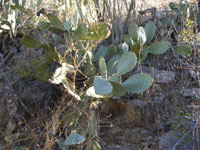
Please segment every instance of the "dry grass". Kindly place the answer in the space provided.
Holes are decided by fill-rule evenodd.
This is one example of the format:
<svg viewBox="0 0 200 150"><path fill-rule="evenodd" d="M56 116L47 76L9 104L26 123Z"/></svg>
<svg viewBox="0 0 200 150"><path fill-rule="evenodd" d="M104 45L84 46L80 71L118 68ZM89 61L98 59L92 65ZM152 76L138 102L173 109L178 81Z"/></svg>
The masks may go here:
<svg viewBox="0 0 200 150"><path fill-rule="evenodd" d="M145 9L148 8L152 7L156 7L158 9L166 9L170 8L168 6L170 2L180 3L179 2L179 0L136 0L136 9L139 9L139 11L141 7ZM187 2L191 2L192 3L196 2L197 4L197 0L187 0Z"/></svg>

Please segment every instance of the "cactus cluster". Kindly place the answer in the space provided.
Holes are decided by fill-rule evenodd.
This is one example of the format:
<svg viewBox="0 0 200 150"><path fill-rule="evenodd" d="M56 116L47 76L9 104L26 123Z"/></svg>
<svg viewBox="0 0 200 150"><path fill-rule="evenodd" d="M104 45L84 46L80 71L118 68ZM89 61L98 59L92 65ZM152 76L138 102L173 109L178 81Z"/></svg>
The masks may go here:
<svg viewBox="0 0 200 150"><path fill-rule="evenodd" d="M130 24L128 30L128 34L123 35L124 42L117 46L113 45L107 46L99 46L98 50L96 51L86 48L86 43L91 42L96 46L110 35L110 25L106 23L100 23L89 27L83 22L78 20L78 15L74 15L74 19L69 19L63 23L53 14L47 14L48 21L39 21L36 29L44 31L51 31L52 41L48 42L44 36L43 36L40 41L28 36L24 36L21 41L25 46L36 48L42 48L46 53L46 59L37 68L37 72L38 78L45 80L49 80L49 76L53 76L50 81L56 84L63 83L66 88L72 89L70 81L66 79L66 74L74 71L74 67L71 62L67 61L67 56L61 54L59 50L57 50L56 45L63 45L62 49L65 51L70 50L75 50L76 55L85 61L83 61L84 74L87 75L92 83L86 93L90 96L95 97L100 97L102 98L114 96L122 96L126 94L126 92L137 93L143 92L151 86L153 81L150 75L142 73L133 75L123 81L122 77L133 70L136 64L141 64L149 54L153 54L157 55L162 54L172 47L170 42L163 40L155 40L154 37L156 32L156 28L154 23L150 21L143 26L138 27L137 24ZM53 62L57 62L61 64L61 67L57 68L56 73L50 72L49 67ZM179 49L188 49L188 47L184 45L179 45L172 48L180 54L182 54ZM98 67L95 66L95 62L98 62Z"/></svg>
<svg viewBox="0 0 200 150"><path fill-rule="evenodd" d="M150 75L141 73L142 74L137 74L130 77L124 81L122 81L122 76L133 70L137 63L137 56L132 52L128 51L121 55L121 56L117 55L113 56L108 62L107 65L104 58L100 56L99 63L99 69L100 75L93 78L92 77L93 82L93 86L92 86L88 89L87 93L89 96L98 97L96 98L103 96L101 97L121 96L125 95L127 91L130 92L135 93L139 93L143 92L150 87L152 83L152 79Z"/></svg>
<svg viewBox="0 0 200 150"><path fill-rule="evenodd" d="M107 48L108 47L100 47L94 56L92 60L95 61L99 60L99 69L100 75L96 76L92 79L93 85L88 89L87 94L94 97L99 97L122 96L126 94L126 92L139 93L143 92L149 88L152 84L152 79L150 75L142 73L131 76L123 82L121 77L132 71L137 64L142 62L146 58L148 53L157 54L161 54L167 51L170 47L170 43L166 41L159 41L152 43L151 42L154 37L155 33L155 26L153 22L148 22L145 26L145 28L139 27L135 24L131 24L128 30L128 34L124 35L124 43L119 44L117 51L115 45L111 45ZM106 63L105 59L108 52L109 54L110 58Z"/></svg>

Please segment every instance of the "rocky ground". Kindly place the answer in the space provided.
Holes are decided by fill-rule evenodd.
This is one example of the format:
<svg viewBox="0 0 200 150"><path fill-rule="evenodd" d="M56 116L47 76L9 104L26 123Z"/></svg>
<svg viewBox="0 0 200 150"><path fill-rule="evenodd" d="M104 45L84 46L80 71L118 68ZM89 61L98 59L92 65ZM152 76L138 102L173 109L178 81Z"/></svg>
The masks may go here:
<svg viewBox="0 0 200 150"><path fill-rule="evenodd" d="M195 143L194 138L194 130L198 128L196 119L198 118L200 89L197 87L198 83L197 74L191 74L191 70L175 69L172 61L168 66L164 65L166 60L161 59L165 56L160 56L156 59L152 57L150 58L156 60L161 58L160 64L153 61L142 66L135 71L150 73L154 79L154 83L150 89L144 93L139 95L129 94L119 99L118 98L107 101L100 106L99 119L99 133L100 143L103 150L164 150L179 149L186 150L190 149L194 146L198 147L198 143ZM42 114L48 116L48 115L62 96L61 87L53 85L49 83L42 83L35 80L27 82L20 80L10 83L11 84L18 99L17 104L13 101L12 92L9 88L9 83L5 80L5 76L1 76L0 93L0 127L6 129L8 133L16 132L16 129L23 128L23 124L24 120L29 120L33 118L40 118ZM11 75L10 74L13 70L13 63L11 64L5 70L5 74ZM13 62L17 61L17 58L13 58ZM18 108L12 107L14 105Z"/></svg>

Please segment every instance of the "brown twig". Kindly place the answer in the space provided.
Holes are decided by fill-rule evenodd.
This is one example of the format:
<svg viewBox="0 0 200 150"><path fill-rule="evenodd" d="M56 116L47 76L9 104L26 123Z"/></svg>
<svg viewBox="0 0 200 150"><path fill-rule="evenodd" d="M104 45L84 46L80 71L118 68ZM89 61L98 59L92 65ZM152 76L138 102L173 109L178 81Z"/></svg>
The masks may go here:
<svg viewBox="0 0 200 150"><path fill-rule="evenodd" d="M0 66L0 73L5 79L7 81L9 88L11 92L14 100L14 102L17 102L17 98L16 98L16 95L12 86L12 84L11 84L10 80L7 78L6 74L3 72L3 69L2 69L3 67L2 66L4 65L5 60L2 58L2 61ZM2 56L1 56L2 57Z"/></svg>
<svg viewBox="0 0 200 150"><path fill-rule="evenodd" d="M124 27L126 28L128 23L129 17L130 19L131 12L133 8L134 2L134 0L131 0L131 4L129 6L128 14L127 15Z"/></svg>
<svg viewBox="0 0 200 150"><path fill-rule="evenodd" d="M120 21L119 20L120 30L120 35L119 39L120 41L118 42L122 43L123 33L123 24L122 11L121 13L122 10L123 0L121 5L120 7L119 0L117 0L118 9L119 13Z"/></svg>

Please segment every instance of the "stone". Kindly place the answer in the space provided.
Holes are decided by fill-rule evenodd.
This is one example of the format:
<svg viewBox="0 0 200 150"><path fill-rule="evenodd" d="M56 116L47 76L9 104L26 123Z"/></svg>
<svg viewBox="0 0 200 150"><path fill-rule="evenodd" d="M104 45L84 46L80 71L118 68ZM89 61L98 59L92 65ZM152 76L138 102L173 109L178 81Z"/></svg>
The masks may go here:
<svg viewBox="0 0 200 150"><path fill-rule="evenodd" d="M199 79L199 73L194 71L195 70L189 70L190 77L197 80Z"/></svg>
<svg viewBox="0 0 200 150"><path fill-rule="evenodd" d="M131 101L126 103L125 106L125 113L124 115L125 123L130 123L134 125L135 126L142 126L142 116L143 118L142 113L144 106L145 108L146 102L142 100L133 100Z"/></svg>
<svg viewBox="0 0 200 150"><path fill-rule="evenodd" d="M170 134L172 134L172 132L169 132L164 134L158 139L160 139L159 142L159 149L166 150L171 150L176 142L177 142L178 139Z"/></svg>
<svg viewBox="0 0 200 150"><path fill-rule="evenodd" d="M152 68L152 69L148 67L144 66L142 66L142 72L145 73L151 74L152 78L153 76L154 82L161 83L168 83L174 80L175 80L175 73L170 71L163 70L159 70L155 68Z"/></svg>
<svg viewBox="0 0 200 150"><path fill-rule="evenodd" d="M183 89L183 91L182 92L184 97L193 97L200 96L200 88L194 88L190 89Z"/></svg>
<svg viewBox="0 0 200 150"><path fill-rule="evenodd" d="M150 133L146 130L142 128L136 127L135 128L131 128L125 129L124 133L125 141L129 143L137 144L141 144L143 140L144 142L148 137L149 135L150 137Z"/></svg>

